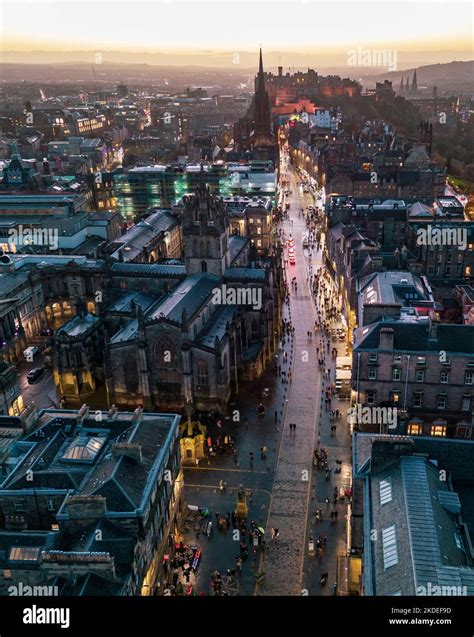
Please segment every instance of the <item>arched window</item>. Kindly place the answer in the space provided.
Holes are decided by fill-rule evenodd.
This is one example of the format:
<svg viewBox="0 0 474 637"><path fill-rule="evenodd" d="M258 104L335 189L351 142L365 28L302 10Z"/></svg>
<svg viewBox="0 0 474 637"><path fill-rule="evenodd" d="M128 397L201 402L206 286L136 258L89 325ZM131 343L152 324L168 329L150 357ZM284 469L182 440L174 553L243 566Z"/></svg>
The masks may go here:
<svg viewBox="0 0 474 637"><path fill-rule="evenodd" d="M207 271L207 262L203 260L201 263L201 271L204 273L208 272Z"/></svg>
<svg viewBox="0 0 474 637"><path fill-rule="evenodd" d="M197 385L202 386L209 386L209 381L208 366L205 360L199 359L196 365L196 370L197 374L196 375Z"/></svg>
<svg viewBox="0 0 474 637"><path fill-rule="evenodd" d="M139 385L138 371L138 367L137 360L135 354L130 353L126 356L123 368L124 370L124 376L125 386L128 392L133 394L137 392Z"/></svg>

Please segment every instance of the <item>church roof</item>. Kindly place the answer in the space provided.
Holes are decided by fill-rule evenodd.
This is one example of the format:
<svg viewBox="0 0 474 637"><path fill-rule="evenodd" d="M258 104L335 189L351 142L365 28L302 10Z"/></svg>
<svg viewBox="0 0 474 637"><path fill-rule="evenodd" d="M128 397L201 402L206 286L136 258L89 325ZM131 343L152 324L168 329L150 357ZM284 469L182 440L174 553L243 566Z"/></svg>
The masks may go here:
<svg viewBox="0 0 474 637"><path fill-rule="evenodd" d="M183 310L186 310L187 316L191 317L196 313L219 283L219 277L206 273L198 273L188 277L175 288L148 314L148 318L152 319L156 319L163 315L165 317L173 321L181 322Z"/></svg>

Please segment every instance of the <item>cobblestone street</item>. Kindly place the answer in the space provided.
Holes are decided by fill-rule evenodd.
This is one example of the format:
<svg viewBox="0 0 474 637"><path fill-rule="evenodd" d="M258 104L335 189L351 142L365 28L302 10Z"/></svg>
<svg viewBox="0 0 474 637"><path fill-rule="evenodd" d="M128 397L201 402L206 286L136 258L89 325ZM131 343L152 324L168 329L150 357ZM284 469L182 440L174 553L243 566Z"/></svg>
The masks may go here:
<svg viewBox="0 0 474 637"><path fill-rule="evenodd" d="M322 397L334 376L335 360L328 356L325 368L331 369L329 379L317 363L316 344L319 336L308 339L308 332L313 332L317 313L315 301L309 288L307 271L310 264L316 269L322 265L322 251L313 251L311 258L301 239L306 228L304 219L297 211L314 203L312 194L301 192L291 167L287 170L291 180L290 218L281 225L287 236L292 235L295 244L296 264L285 266L288 283L296 276L298 291L292 291L289 305L285 303L283 317L291 320L295 329L293 338L284 338L278 360L286 371L292 369L292 379L285 382L270 369L257 382L241 384L239 394L230 409L240 411L239 423L224 418L220 434L232 436L237 452L237 459L229 452L207 459L197 467L185 468L185 495L188 504L210 509L213 520L216 512L225 515L235 510L239 485L252 492L248 519L265 530L266 551L259 550L244 561L241 575L229 594L286 595L324 595L331 594L337 568L337 555L346 551L346 532L345 517L347 503L331 504L331 510L338 510L338 522L331 522L325 499L333 494L334 487L343 488L350 483L350 434L344 419L339 421L336 437L331 437L329 414L323 406ZM214 526L210 538L200 533L189 532L185 539L200 546L202 555L195 586L199 592L209 593L211 571L233 569L239 553L239 544L233 537L231 528L225 534ZM341 460L341 473L326 481L323 472L313 467L313 453L320 435L320 446L327 448L329 465L335 467L335 459ZM311 537L315 540L319 533L328 538L321 561L307 553ZM323 568L329 572L328 585L320 587L320 572ZM256 416L256 406L261 399L266 409L263 419ZM346 344L335 342L330 347L337 347L339 355L346 355ZM333 400L332 408L338 408L345 413L348 403ZM323 508L323 521L315 522L314 511ZM263 580L256 586L254 575L265 572ZM272 529L279 529L277 544L272 540ZM226 492L221 494L219 487L220 480L226 481ZM261 459L260 450L266 446L266 459ZM290 422L296 425L294 431L289 428ZM250 452L255 457L251 464L249 457ZM269 397L263 398L266 389Z"/></svg>

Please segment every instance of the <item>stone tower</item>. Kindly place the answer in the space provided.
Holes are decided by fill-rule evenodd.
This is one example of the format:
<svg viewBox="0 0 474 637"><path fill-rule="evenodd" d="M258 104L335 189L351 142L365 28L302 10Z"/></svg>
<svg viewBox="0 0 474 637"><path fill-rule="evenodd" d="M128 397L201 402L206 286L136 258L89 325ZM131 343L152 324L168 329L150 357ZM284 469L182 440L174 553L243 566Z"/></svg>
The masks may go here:
<svg viewBox="0 0 474 637"><path fill-rule="evenodd" d="M228 239L228 220L224 204L221 199L210 193L209 189L202 180L194 194L186 196L183 201L185 205L183 223L184 250L186 271L189 276L204 271L221 277L229 264Z"/></svg>

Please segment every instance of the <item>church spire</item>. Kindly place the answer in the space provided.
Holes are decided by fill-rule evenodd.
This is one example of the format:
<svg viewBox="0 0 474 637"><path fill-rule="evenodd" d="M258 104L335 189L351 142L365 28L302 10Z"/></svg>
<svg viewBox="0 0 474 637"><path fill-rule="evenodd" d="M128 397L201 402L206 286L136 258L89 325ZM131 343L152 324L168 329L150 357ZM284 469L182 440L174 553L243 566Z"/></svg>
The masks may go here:
<svg viewBox="0 0 474 637"><path fill-rule="evenodd" d="M256 87L257 92L262 93L265 91L264 71L263 68L263 59L262 50L260 47L259 60L259 69L257 79L257 89Z"/></svg>
<svg viewBox="0 0 474 637"><path fill-rule="evenodd" d="M254 103L254 111L255 131L259 133L259 134L270 135L270 110L268 93L265 88L265 80L263 66L263 61L262 50L260 47L259 64L259 69L256 81Z"/></svg>

